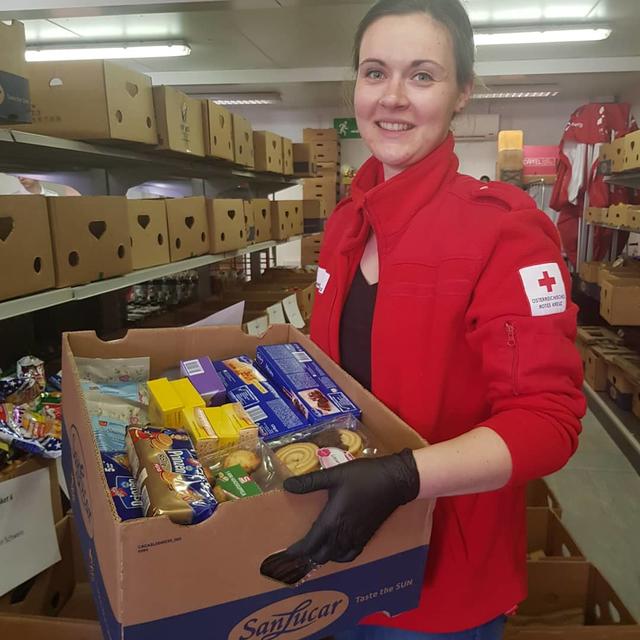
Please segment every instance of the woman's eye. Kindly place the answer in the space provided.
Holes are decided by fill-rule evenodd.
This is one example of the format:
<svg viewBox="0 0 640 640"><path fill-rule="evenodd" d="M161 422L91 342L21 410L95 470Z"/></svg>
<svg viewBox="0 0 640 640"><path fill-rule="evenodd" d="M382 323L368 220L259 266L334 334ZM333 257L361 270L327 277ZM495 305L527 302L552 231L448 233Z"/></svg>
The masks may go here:
<svg viewBox="0 0 640 640"><path fill-rule="evenodd" d="M378 80L382 79L383 75L381 71L377 70L373 69L375 70L370 70L366 72L366 77L370 79L377 80Z"/></svg>
<svg viewBox="0 0 640 640"><path fill-rule="evenodd" d="M433 80L432 76L428 73L426 72L418 72L414 77L417 81L422 82L429 82Z"/></svg>

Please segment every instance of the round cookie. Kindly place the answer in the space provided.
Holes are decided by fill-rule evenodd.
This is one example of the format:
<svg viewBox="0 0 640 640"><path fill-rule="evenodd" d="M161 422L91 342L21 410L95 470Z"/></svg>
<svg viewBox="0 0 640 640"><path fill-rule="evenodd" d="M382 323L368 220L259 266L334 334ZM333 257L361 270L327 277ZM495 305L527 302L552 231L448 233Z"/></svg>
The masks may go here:
<svg viewBox="0 0 640 640"><path fill-rule="evenodd" d="M362 451L363 447L363 441L360 435L354 431L349 429L338 429L337 432L339 433L342 444L346 448L349 453L355 457L358 457Z"/></svg>
<svg viewBox="0 0 640 640"><path fill-rule="evenodd" d="M239 449L228 454L224 460L223 465L224 468L228 468L233 466L240 465L247 474L250 474L259 468L261 463L261 459L255 452L243 449Z"/></svg>
<svg viewBox="0 0 640 640"><path fill-rule="evenodd" d="M319 469L319 463L317 455L318 446L310 442L297 442L282 447L276 451L276 455L279 459L289 470L293 475L302 475Z"/></svg>
<svg viewBox="0 0 640 640"><path fill-rule="evenodd" d="M213 494L218 503L220 503L228 501L229 499L227 495L224 491L219 485L215 485L213 488Z"/></svg>

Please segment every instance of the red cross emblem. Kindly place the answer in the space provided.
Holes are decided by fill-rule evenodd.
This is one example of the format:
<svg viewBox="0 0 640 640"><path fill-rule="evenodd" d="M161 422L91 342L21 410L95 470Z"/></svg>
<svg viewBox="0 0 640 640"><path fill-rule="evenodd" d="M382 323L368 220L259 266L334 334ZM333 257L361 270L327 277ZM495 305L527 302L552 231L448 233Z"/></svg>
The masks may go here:
<svg viewBox="0 0 640 640"><path fill-rule="evenodd" d="M553 287L556 283L556 279L549 275L548 271L544 271L542 279L538 280L539 287L546 287L549 294L553 291Z"/></svg>

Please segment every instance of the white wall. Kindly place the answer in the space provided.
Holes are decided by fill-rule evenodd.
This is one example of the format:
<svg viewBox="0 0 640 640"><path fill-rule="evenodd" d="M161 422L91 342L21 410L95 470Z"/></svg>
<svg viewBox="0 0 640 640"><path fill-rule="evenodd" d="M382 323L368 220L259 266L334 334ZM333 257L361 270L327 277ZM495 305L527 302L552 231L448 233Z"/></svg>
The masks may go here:
<svg viewBox="0 0 640 640"><path fill-rule="evenodd" d="M636 86L631 88L626 92L621 95L621 102L628 102L632 105L631 109L633 114L640 123L640 82L638 82Z"/></svg>

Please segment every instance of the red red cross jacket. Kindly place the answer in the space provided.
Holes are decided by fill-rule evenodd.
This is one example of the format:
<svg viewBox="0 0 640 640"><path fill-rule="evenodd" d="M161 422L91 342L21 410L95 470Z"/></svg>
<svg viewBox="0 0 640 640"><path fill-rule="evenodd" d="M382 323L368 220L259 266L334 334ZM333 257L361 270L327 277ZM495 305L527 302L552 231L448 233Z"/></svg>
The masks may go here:
<svg viewBox="0 0 640 640"><path fill-rule="evenodd" d="M561 259L558 233L551 222L520 189L500 183L485 184L459 173L452 136L420 162L385 183L381 164L373 158L365 163L354 180L351 197L340 203L328 222L319 261L317 293L311 325L311 338L339 363L339 327L343 305L371 228L377 237L380 273L372 332L372 392L432 444L450 439L481 425L494 429L507 444L513 461L513 474L507 486L495 492L438 499L420 608L390 620L381 613L366 622L424 632L450 632L477 626L511 609L526 597L525 482L560 469L575 451L586 403L581 392L582 366L574 344L577 308L570 301L570 277Z"/></svg>

